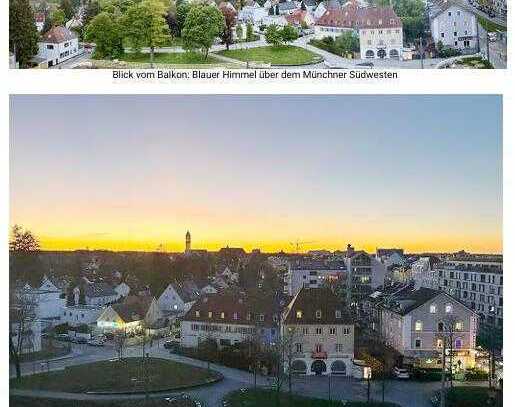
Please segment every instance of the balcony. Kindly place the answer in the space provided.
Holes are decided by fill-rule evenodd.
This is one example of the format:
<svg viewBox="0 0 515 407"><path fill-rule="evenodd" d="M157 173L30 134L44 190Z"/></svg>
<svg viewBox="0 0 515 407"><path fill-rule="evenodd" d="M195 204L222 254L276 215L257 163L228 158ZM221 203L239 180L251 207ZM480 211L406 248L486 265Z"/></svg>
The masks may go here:
<svg viewBox="0 0 515 407"><path fill-rule="evenodd" d="M311 354L311 358L314 359L327 359L327 352L323 351L319 352L312 352Z"/></svg>

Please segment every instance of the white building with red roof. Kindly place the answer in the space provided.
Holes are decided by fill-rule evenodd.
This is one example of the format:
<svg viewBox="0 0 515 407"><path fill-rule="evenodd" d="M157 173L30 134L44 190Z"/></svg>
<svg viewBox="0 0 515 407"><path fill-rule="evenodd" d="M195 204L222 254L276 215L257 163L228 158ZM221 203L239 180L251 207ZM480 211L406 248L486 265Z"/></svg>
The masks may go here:
<svg viewBox="0 0 515 407"><path fill-rule="evenodd" d="M391 7L367 7L369 8L359 9L357 15L357 24L359 35L361 59L382 58L391 58L398 59L402 55L403 39L402 22Z"/></svg>
<svg viewBox="0 0 515 407"><path fill-rule="evenodd" d="M298 9L291 14L284 17L289 24L296 26L301 26L304 24L309 27L313 26L315 24L315 20L312 14L306 10Z"/></svg>
<svg viewBox="0 0 515 407"><path fill-rule="evenodd" d="M320 39L327 37L331 37L335 39L347 31L351 31L359 35L360 49L361 59L382 58L399 58L402 52L403 42L402 22L391 7L360 7L356 1L347 2L342 8L336 1L332 1L327 4L327 8L323 15L316 21L315 30L315 38Z"/></svg>
<svg viewBox="0 0 515 407"><path fill-rule="evenodd" d="M79 49L78 38L76 34L65 27L61 26L51 28L47 33L46 32L38 43L39 50L37 56L47 61L49 67L56 65L76 56L79 55Z"/></svg>

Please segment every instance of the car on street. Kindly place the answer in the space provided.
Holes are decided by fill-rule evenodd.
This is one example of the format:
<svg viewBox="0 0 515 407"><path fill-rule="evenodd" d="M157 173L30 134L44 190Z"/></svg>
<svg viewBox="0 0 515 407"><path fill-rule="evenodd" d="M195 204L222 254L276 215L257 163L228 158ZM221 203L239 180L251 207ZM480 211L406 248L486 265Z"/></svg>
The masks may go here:
<svg viewBox="0 0 515 407"><path fill-rule="evenodd" d="M410 377L409 371L407 369L398 367L394 367L393 372L394 377L395 377L398 379L409 379Z"/></svg>
<svg viewBox="0 0 515 407"><path fill-rule="evenodd" d="M179 345L176 341L169 340L171 341L166 341L163 345L164 348L170 350L178 350L176 349L180 346Z"/></svg>
<svg viewBox="0 0 515 407"><path fill-rule="evenodd" d="M97 346L99 347L104 346L104 341L98 338L93 338L86 343L91 346Z"/></svg>
<svg viewBox="0 0 515 407"><path fill-rule="evenodd" d="M55 338L55 339L59 341L63 341L67 342L71 340L71 339L68 334L57 334Z"/></svg>
<svg viewBox="0 0 515 407"><path fill-rule="evenodd" d="M77 338L73 338L72 341L74 343L81 344L85 344L89 341L86 338L82 337L75 337Z"/></svg>

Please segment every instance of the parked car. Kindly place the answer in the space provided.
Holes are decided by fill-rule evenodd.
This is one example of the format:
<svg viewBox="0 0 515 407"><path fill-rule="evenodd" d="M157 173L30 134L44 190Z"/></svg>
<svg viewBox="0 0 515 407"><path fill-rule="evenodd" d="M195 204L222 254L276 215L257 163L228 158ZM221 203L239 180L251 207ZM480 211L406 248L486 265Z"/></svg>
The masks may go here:
<svg viewBox="0 0 515 407"><path fill-rule="evenodd" d="M91 346L104 346L104 341L100 339L96 338L90 340L86 343Z"/></svg>
<svg viewBox="0 0 515 407"><path fill-rule="evenodd" d="M71 340L71 339L68 334L57 334L55 338L56 340L63 341L67 342Z"/></svg>
<svg viewBox="0 0 515 407"><path fill-rule="evenodd" d="M166 341L163 345L164 348L167 349L171 349L177 346L178 345L177 342L173 341L169 340L171 341Z"/></svg>
<svg viewBox="0 0 515 407"><path fill-rule="evenodd" d="M401 379L409 379L410 377L409 371L407 369L398 367L394 367L393 372L393 374L396 378Z"/></svg>

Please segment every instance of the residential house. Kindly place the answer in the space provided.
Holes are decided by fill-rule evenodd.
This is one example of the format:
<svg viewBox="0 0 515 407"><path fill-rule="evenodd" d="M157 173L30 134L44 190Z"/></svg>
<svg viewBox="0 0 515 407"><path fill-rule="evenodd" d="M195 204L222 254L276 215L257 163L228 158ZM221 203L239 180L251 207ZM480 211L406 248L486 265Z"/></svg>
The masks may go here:
<svg viewBox="0 0 515 407"><path fill-rule="evenodd" d="M380 335L387 345L392 347L402 354L404 363L425 367L437 368L442 366L442 355L449 356L452 352L453 362L453 368L458 370L473 367L475 363L475 356L476 336L478 327L477 314L461 302L444 292L426 288L420 288L416 290L406 287L379 304L380 322Z"/></svg>
<svg viewBox="0 0 515 407"><path fill-rule="evenodd" d="M263 20L268 14L268 10L266 8L258 6L245 6L239 11L238 16L238 21L245 23L251 22L254 25L258 25L262 24Z"/></svg>
<svg viewBox="0 0 515 407"><path fill-rule="evenodd" d="M290 296L293 296L299 292L302 287L315 288L322 286L328 282L341 280L343 275L347 270L347 264L343 261L332 261L316 260L309 258L298 258L290 261L287 273L285 273L284 278L285 285L284 292Z"/></svg>
<svg viewBox="0 0 515 407"><path fill-rule="evenodd" d="M421 287L434 289L438 289L439 285L438 274L435 269L435 265L441 260L433 256L425 256L419 258L411 264L411 278L415 285L415 288L421 288Z"/></svg>
<svg viewBox="0 0 515 407"><path fill-rule="evenodd" d="M162 312L169 313L186 313L198 299L200 295L200 290L193 281L186 281L181 283L170 283L165 289L158 299L157 302Z"/></svg>
<svg viewBox="0 0 515 407"><path fill-rule="evenodd" d="M102 281L94 282L90 282L86 281L81 285L77 286L74 290L75 304L79 304L80 292L84 291L85 305L89 305L100 306L109 304L113 303L121 297L119 295L111 285Z"/></svg>
<svg viewBox="0 0 515 407"><path fill-rule="evenodd" d="M42 58L47 61L49 67L56 65L76 56L79 55L80 50L79 49L78 39L77 35L65 27L61 26L57 26L50 29L49 31L42 35L38 45L39 49L37 57Z"/></svg>
<svg viewBox="0 0 515 407"><path fill-rule="evenodd" d="M466 54L478 52L479 47L477 26L478 22L475 13L464 7L454 2L448 1L443 1L432 8L429 13L431 33L433 40L437 46L439 42L444 46L458 50Z"/></svg>
<svg viewBox="0 0 515 407"><path fill-rule="evenodd" d="M163 317L155 298L148 296L128 296L123 302L110 305L101 313L97 320L97 327L104 332L117 332L134 333L139 332L145 328L155 325Z"/></svg>
<svg viewBox="0 0 515 407"><path fill-rule="evenodd" d="M105 307L98 306L92 305L72 305L68 306L63 306L60 321L62 323L66 323L69 325L74 327L85 324L88 325L96 325L97 320L100 315L105 309Z"/></svg>
<svg viewBox="0 0 515 407"><path fill-rule="evenodd" d="M45 13L41 12L37 12L34 14L36 29L37 27L38 32L41 32L43 28L45 23L46 17Z"/></svg>
<svg viewBox="0 0 515 407"><path fill-rule="evenodd" d="M119 298L128 296L130 292L130 287L125 282L121 282L121 283L117 285L114 287L114 291L116 292L119 297Z"/></svg>
<svg viewBox="0 0 515 407"><path fill-rule="evenodd" d="M316 375L327 374L344 375L348 376L352 375L352 363L354 356L354 325L346 313L344 305L340 299L328 288L302 288L289 303L283 315L281 329L281 338L288 348L294 351L285 362L285 367L297 374Z"/></svg>
<svg viewBox="0 0 515 407"><path fill-rule="evenodd" d="M190 309L181 322L181 343L187 347L195 347L204 340L211 339L217 342L219 347L234 345L238 343L249 341L255 341L264 346L271 346L278 341L281 309L281 304L278 298L249 298L241 294L231 293L220 294L204 296Z"/></svg>
<svg viewBox="0 0 515 407"><path fill-rule="evenodd" d="M311 13L306 10L298 9L290 14L285 16L287 22L292 25L297 26L301 26L311 27L315 24L315 20Z"/></svg>

